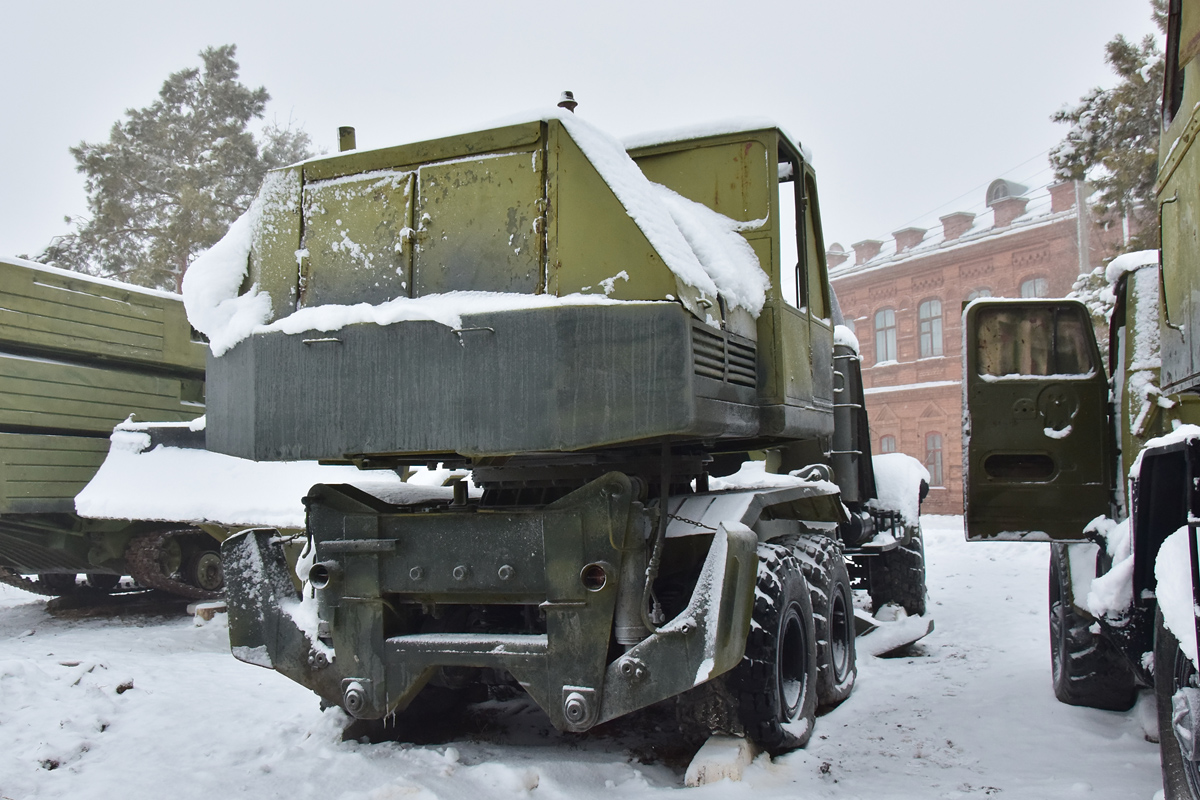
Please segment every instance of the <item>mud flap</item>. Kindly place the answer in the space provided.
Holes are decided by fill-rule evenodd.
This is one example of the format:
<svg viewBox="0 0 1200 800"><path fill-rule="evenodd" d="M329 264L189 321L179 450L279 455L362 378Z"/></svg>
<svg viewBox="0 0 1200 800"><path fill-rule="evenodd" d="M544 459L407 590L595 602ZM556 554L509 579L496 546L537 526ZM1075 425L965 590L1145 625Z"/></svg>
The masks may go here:
<svg viewBox="0 0 1200 800"><path fill-rule="evenodd" d="M329 648L318 642L296 624L293 614L298 608L300 600L284 550L283 537L275 529L259 528L241 532L222 543L222 558L225 572L231 651L236 658L245 662L273 669L314 691L329 703L340 705L343 701L340 675L332 667L332 654Z"/></svg>
<svg viewBox="0 0 1200 800"><path fill-rule="evenodd" d="M272 669L286 661L282 656L294 639L306 637L283 611L281 604L284 599L298 599L277 530L258 527L236 534L222 544L221 551L226 584L226 600L228 605L230 642L233 655L244 662Z"/></svg>
<svg viewBox="0 0 1200 800"><path fill-rule="evenodd" d="M757 567L757 535L742 523L728 522L719 526L689 604L680 614L607 667L605 686L598 722L603 722L683 692L730 670L741 661L749 632Z"/></svg>

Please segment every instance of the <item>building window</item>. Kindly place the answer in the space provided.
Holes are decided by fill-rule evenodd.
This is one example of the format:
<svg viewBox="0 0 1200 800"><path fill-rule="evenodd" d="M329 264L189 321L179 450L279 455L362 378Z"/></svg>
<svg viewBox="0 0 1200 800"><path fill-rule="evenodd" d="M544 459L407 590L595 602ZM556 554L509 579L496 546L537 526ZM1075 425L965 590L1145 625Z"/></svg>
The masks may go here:
<svg viewBox="0 0 1200 800"><path fill-rule="evenodd" d="M942 439L941 433L926 433L925 442L925 455L924 464L930 475L931 486L943 486L943 462Z"/></svg>
<svg viewBox="0 0 1200 800"><path fill-rule="evenodd" d="M1023 281L1020 285L1020 296L1023 298L1040 298L1048 296L1048 282L1046 278L1042 277L1034 277Z"/></svg>
<svg viewBox="0 0 1200 800"><path fill-rule="evenodd" d="M890 308L884 308L875 313L875 346L876 364L897 361L897 342L895 312Z"/></svg>
<svg viewBox="0 0 1200 800"><path fill-rule="evenodd" d="M880 452L883 454L892 453L896 452L896 438L892 435L885 435L880 437Z"/></svg>
<svg viewBox="0 0 1200 800"><path fill-rule="evenodd" d="M941 356L943 352L942 313L940 299L930 299L921 303L919 307L919 331L920 357L925 358L937 356Z"/></svg>
<svg viewBox="0 0 1200 800"><path fill-rule="evenodd" d="M855 319L851 318L845 318L843 322L844 326L849 329L851 333L857 335Z"/></svg>
<svg viewBox="0 0 1200 800"><path fill-rule="evenodd" d="M972 290L967 296L965 301L969 302L981 298L992 297L992 292L990 288L983 287Z"/></svg>

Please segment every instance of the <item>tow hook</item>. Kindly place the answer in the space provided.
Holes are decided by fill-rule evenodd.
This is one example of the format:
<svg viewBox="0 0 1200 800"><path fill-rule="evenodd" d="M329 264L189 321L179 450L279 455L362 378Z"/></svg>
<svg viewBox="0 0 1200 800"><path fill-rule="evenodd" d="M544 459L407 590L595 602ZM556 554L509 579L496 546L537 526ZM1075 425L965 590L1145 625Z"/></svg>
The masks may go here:
<svg viewBox="0 0 1200 800"><path fill-rule="evenodd" d="M1181 688L1172 696L1172 726L1183 758L1193 762L1200 761L1200 749L1196 734L1197 721L1200 717L1200 688Z"/></svg>

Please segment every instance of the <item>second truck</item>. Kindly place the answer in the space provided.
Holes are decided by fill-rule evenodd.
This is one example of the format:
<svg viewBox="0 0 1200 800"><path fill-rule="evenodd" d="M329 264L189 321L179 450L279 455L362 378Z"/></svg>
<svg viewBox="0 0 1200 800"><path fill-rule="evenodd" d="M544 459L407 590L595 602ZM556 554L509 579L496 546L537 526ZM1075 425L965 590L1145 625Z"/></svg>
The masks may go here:
<svg viewBox="0 0 1200 800"><path fill-rule="evenodd" d="M1052 677L1055 694L1062 702L1111 710L1131 709L1141 686L1155 689L1163 781L1166 800L1200 799L1200 686L1196 645L1200 587L1196 533L1200 520L1200 266L1200 152L1194 143L1200 122L1200 1L1172 0L1168 6L1168 38L1157 192L1162 250L1120 256L1105 271L1113 294L1107 366L1097 345L1086 306L1074 300L976 300L966 308L964 323L964 468L967 535L972 541L1050 541L1049 600Z"/></svg>
<svg viewBox="0 0 1200 800"><path fill-rule="evenodd" d="M497 686L522 687L563 731L579 731L671 698L706 728L744 735L772 753L804 745L811 734L816 709L843 701L856 678L852 581L861 582L876 607L895 603L914 616L925 612L924 556L918 522L922 469L900 455L873 467L856 344L842 322L827 277L814 172L802 148L771 124L709 129L625 147L564 110L521 124L380 150L346 152L273 172L247 215L188 273L183 287L190 320L209 336L207 447L255 460L316 459L402 473L425 464L460 470L451 499L404 503L342 485L316 485L307 494L307 541L297 569L287 563L284 538L267 528L234 535L222 547L234 655L274 668L361 720L393 719L427 689L467 697ZM764 462L759 470L741 467L752 455Z"/></svg>

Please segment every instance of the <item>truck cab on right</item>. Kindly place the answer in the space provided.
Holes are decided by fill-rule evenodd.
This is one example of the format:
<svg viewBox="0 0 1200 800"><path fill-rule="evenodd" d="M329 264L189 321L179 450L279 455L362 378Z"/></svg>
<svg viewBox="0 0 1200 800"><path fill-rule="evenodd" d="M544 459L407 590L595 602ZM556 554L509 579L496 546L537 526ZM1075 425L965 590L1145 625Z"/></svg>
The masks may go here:
<svg viewBox="0 0 1200 800"><path fill-rule="evenodd" d="M1155 689L1165 798L1200 800L1200 682L1196 647L1200 601L1197 536L1200 519L1200 151L1194 144L1200 129L1200 0L1170 0L1157 194L1162 249L1118 257L1106 272L1116 302L1109 323L1108 356L1103 359L1085 306L1076 300L979 299L964 310L964 519L968 540L1050 542L1049 607L1053 684L1059 701L1119 711L1132 707L1139 686Z"/></svg>

